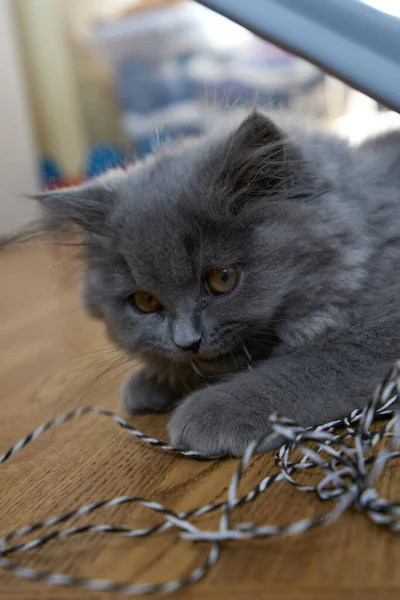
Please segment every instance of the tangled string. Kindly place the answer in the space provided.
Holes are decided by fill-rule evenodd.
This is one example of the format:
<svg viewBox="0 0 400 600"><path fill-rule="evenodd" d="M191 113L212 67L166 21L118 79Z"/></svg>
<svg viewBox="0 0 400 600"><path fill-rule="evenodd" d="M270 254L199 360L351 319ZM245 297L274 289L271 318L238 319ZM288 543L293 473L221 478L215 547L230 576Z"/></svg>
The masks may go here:
<svg viewBox="0 0 400 600"><path fill-rule="evenodd" d="M138 497L124 496L89 504L56 517L41 521L11 532L0 538L0 566L20 577L49 584L133 594L174 591L201 579L217 562L223 541L270 536L298 534L335 520L351 505L379 525L388 527L395 532L400 531L400 504L380 497L373 486L389 460L398 458L399 420L400 360L376 391L371 401L364 409L353 411L350 416L317 427L303 428L283 417L272 416L271 420L274 436L283 436L286 440L276 455L276 472L267 476L245 496L238 497L238 489L242 476L262 440L251 442L231 479L226 501L196 508L184 513L178 513L158 503ZM138 584L95 579L85 579L59 573L43 572L22 566L9 558L46 544L51 540L62 540L68 537L86 532L99 532L132 538L158 535L174 527L183 539L212 543L205 563L185 577L160 584ZM303 519L289 524L256 526L250 523L232 523L232 515L240 505L249 503L273 485L284 480L301 491L314 492L320 500L335 500L334 508L321 516ZM85 525L60 529L68 521L99 510L123 504L141 505L159 514L162 520L158 525L141 529L132 529L111 525ZM186 452L147 436L110 411L95 406L79 409L41 425L0 457L0 465L51 428L85 414L94 413L110 418L132 435L147 443L165 450L201 459L195 452ZM192 523L192 519L214 511L221 511L218 530L207 531ZM321 476L316 486L304 485L295 478L306 469L316 469ZM34 532L41 532L51 528L50 533L42 533L34 541L22 542L22 538ZM379 451L377 447L382 440L387 441Z"/></svg>

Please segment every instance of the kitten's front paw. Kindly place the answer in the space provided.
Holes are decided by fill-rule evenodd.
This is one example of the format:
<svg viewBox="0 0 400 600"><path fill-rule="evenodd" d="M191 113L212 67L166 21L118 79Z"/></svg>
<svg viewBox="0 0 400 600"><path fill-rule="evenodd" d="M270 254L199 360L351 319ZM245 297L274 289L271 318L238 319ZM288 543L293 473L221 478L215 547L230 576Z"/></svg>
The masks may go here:
<svg viewBox="0 0 400 600"><path fill-rule="evenodd" d="M162 387L158 387L155 382L147 377L144 369L138 369L132 374L125 383L122 390L122 405L124 410L129 414L135 414L147 412L161 412L167 410L177 399L177 394L167 386Z"/></svg>
<svg viewBox="0 0 400 600"><path fill-rule="evenodd" d="M195 451L206 457L213 457L226 455L235 456L241 456L251 441L268 434L271 430L267 412L261 415L254 411L245 395L241 397L231 394L228 385L222 384L203 389L190 394L175 410L170 420L168 428L171 444L181 449ZM269 444L262 447L263 452L272 446Z"/></svg>

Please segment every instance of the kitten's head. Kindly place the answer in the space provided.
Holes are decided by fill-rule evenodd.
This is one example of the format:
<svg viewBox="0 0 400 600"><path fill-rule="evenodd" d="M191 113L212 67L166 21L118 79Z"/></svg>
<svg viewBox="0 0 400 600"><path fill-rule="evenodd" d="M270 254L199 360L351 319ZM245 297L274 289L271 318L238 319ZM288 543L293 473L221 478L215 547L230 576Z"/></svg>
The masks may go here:
<svg viewBox="0 0 400 600"><path fill-rule="evenodd" d="M79 227L86 240L87 270L84 285L84 300L90 313L104 320L112 340L129 353L181 362L196 361L200 368L208 370L241 366L249 360L266 356L274 343L286 302L293 292L300 274L310 268L310 248L307 244L307 198L315 195L319 184L301 154L269 119L258 113L254 113L224 137L204 138L161 151L127 170L113 171L80 187L45 194L39 197L49 227L58 228L71 224Z"/></svg>

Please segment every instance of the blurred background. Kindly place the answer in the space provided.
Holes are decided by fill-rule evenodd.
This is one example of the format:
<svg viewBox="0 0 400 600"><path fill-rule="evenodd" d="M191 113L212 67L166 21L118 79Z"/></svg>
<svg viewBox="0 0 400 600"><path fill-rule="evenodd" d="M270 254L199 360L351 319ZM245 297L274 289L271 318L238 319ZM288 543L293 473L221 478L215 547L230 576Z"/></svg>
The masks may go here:
<svg viewBox="0 0 400 600"><path fill-rule="evenodd" d="M400 123L399 115L386 110L375 102L328 76L312 65L258 38L246 30L192 1L173 0L0 0L0 234L6 234L30 220L36 209L21 196L34 190L74 184L119 164L134 161L150 152L154 141L196 134L214 127L222 111L232 111L257 104L272 111L289 110L305 120L312 121L357 141L370 134ZM368 0L369 4L392 13L396 9L400 17L399 3L388 0Z"/></svg>

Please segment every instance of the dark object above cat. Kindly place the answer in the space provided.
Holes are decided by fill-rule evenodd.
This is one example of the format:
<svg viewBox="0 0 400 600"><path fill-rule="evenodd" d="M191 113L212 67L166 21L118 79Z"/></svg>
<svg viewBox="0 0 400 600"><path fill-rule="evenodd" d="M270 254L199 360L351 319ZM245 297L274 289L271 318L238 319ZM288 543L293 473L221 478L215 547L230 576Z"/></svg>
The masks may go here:
<svg viewBox="0 0 400 600"><path fill-rule="evenodd" d="M132 375L123 389L124 408L129 412L173 410L168 428L172 444L210 456L224 454L241 455L250 441L269 432L269 413L276 412L307 426L340 417L363 404L400 352L400 133L394 132L352 148L340 139L291 127L283 131L264 115L254 111L244 121L216 134L160 150L140 164L124 170L113 171L80 187L38 196L44 210L43 227L63 231L69 223L79 227L86 240L85 305L91 314L104 320L111 339L126 352L143 360L143 367Z"/></svg>

